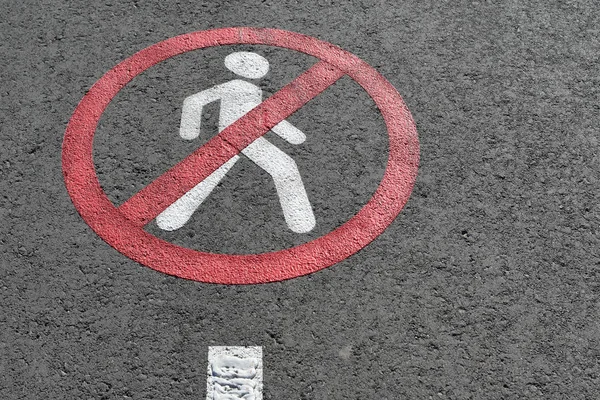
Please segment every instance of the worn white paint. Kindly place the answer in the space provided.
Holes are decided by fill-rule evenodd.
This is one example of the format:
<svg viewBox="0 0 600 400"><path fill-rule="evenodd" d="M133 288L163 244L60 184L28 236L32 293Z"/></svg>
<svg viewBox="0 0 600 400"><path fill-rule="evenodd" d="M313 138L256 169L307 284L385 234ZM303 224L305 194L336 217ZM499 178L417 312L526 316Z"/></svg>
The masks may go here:
<svg viewBox="0 0 600 400"><path fill-rule="evenodd" d="M222 346L211 346L208 350L207 385L207 400L263 400L263 382L262 347Z"/></svg>
<svg viewBox="0 0 600 400"><path fill-rule="evenodd" d="M291 230L298 233L305 233L311 231L316 223L313 211L295 161L264 137L260 137L241 152L252 161L271 175L274 181L286 223ZM199 136L202 118L202 110L204 106L220 99L219 131L223 130L262 102L262 90L257 85L241 80L233 80L190 96L184 100L180 128L180 137L191 141ZM240 157L236 155L161 213L156 220L161 229L172 231L180 228L186 223L195 211L214 189ZM268 72L268 62L260 55L248 52L237 52L226 57L225 64L232 72L248 78L258 79ZM305 134L284 119L271 130L275 133L292 144L302 144L306 138Z"/></svg>

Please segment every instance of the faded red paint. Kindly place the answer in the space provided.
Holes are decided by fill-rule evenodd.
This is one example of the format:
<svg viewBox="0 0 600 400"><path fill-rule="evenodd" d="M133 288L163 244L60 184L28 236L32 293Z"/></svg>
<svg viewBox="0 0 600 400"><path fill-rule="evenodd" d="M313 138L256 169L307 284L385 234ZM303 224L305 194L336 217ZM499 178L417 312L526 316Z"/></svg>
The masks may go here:
<svg viewBox="0 0 600 400"><path fill-rule="evenodd" d="M248 284L278 281L304 275L331 266L357 252L383 232L401 211L410 196L418 169L419 143L413 120L401 97L389 82L374 69L357 57L331 44L305 35L274 29L240 28L224 28L208 31L196 32L175 37L146 48L116 66L95 83L79 104L68 124L63 143L63 172L67 189L79 213L95 232L121 253L151 268L172 275L204 282L231 284ZM233 255L206 253L184 248L162 240L144 231L143 227L182 195L209 175L246 146L293 113L344 75L348 75L365 89L380 109L388 130L389 140L388 163L382 182L369 202L350 220L325 236L294 248L268 253L245 255ZM113 97L133 78L153 65L184 52L214 46L235 44L256 44L277 46L306 53L320 59L318 63L165 173L118 208L112 204L100 186L93 163L93 139L98 120Z"/></svg>

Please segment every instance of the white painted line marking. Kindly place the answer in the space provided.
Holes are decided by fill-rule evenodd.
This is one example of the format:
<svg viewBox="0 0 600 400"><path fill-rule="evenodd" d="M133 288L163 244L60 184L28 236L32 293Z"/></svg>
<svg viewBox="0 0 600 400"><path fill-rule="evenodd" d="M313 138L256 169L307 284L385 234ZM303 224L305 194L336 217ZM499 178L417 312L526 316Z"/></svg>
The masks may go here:
<svg viewBox="0 0 600 400"><path fill-rule="evenodd" d="M207 400L262 400L263 385L262 381L263 375L262 352L262 347L222 346L209 346L208 351L207 384Z"/></svg>

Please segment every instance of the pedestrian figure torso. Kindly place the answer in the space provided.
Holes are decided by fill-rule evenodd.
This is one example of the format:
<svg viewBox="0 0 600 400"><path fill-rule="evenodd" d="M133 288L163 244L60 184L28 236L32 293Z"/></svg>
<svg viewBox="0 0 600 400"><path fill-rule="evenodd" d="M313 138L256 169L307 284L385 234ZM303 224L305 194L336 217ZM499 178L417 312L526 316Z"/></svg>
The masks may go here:
<svg viewBox="0 0 600 400"><path fill-rule="evenodd" d="M200 132L200 125L201 119L194 116L201 116L204 105L216 101L220 100L219 131L221 131L251 110L262 102L262 90L257 86L249 82L241 80L233 80L191 96L185 99L183 107L180 131L180 136L185 139L191 140L197 138Z"/></svg>

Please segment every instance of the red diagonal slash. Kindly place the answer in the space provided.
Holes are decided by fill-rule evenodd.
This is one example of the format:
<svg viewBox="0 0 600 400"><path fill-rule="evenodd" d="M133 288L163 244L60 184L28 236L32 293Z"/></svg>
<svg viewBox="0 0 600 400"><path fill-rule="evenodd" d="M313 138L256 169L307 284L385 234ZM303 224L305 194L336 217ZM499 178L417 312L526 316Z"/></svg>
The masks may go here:
<svg viewBox="0 0 600 400"><path fill-rule="evenodd" d="M143 226L152 220L169 206L235 155L239 153L247 146L297 110L345 75L343 71L323 61L319 62L221 132L180 162L171 168L121 205L118 209L121 214L134 223Z"/></svg>

